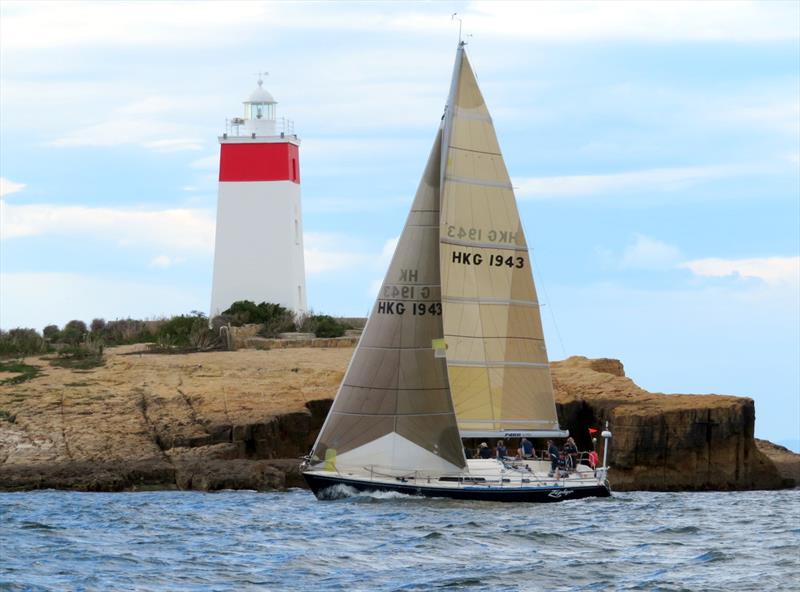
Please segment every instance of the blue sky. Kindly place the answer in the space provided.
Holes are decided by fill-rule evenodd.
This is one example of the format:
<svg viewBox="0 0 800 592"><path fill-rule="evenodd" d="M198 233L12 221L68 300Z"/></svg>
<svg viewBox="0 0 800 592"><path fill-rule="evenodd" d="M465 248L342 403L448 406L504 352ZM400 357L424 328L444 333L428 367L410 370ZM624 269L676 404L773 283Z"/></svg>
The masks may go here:
<svg viewBox="0 0 800 592"><path fill-rule="evenodd" d="M492 114L515 187L534 262L551 358L577 355L619 357L638 384L657 392L713 392L752 396L757 404L757 435L775 440L800 439L800 2L416 3L3 3L0 31L0 327L42 326L78 318L153 317L209 308L219 135L227 118L238 114L259 70L271 72L264 85L279 101L279 115L293 118L300 137L309 304L318 312L363 316L368 312L409 206L440 117L449 83L458 29L449 14L462 16L470 56Z"/></svg>

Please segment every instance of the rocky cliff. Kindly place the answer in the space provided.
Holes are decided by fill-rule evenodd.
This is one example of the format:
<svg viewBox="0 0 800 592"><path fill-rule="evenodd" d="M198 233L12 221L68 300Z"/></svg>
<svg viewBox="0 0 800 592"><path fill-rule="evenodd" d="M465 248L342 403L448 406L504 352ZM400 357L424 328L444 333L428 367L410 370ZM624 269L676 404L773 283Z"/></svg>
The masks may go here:
<svg viewBox="0 0 800 592"><path fill-rule="evenodd" d="M45 358L26 359L27 363L41 367L43 374L25 383L0 385L0 489L63 488L86 490L113 490L169 487L214 490L226 488L268 489L302 485L297 458L309 449L324 419L353 350L338 346L171 355L142 353L134 346L110 350L105 366L87 370L72 370L51 366ZM614 432L611 481L615 489L737 489L789 487L794 482L779 474L775 464L756 448L753 437L754 407L751 399L712 395L663 395L647 393L626 377L619 361L574 358L552 364L561 424L570 429L584 449L590 445L587 429L609 420ZM798 466L799 454L781 457L786 466Z"/></svg>
<svg viewBox="0 0 800 592"><path fill-rule="evenodd" d="M794 485L793 480L785 480L773 462L757 448L754 438L755 406L751 398L717 395L681 395L648 393L626 376L619 360L574 357L553 364L553 376L561 425L569 428L583 448L589 445L587 427L600 427L609 421L614 437L610 449L613 468L610 479L614 488L620 490L646 490L771 489ZM800 455L795 455L795 463L800 464Z"/></svg>

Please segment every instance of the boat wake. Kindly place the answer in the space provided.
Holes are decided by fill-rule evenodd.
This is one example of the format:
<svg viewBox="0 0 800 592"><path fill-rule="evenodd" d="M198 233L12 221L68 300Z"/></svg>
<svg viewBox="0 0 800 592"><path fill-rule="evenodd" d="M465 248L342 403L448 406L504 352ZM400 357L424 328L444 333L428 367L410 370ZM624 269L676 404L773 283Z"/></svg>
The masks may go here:
<svg viewBox="0 0 800 592"><path fill-rule="evenodd" d="M395 500L399 499L406 500L422 500L422 497L409 495L394 491L360 491L351 486L341 484L337 484L319 491L318 498L324 500L337 500L355 498L381 500Z"/></svg>

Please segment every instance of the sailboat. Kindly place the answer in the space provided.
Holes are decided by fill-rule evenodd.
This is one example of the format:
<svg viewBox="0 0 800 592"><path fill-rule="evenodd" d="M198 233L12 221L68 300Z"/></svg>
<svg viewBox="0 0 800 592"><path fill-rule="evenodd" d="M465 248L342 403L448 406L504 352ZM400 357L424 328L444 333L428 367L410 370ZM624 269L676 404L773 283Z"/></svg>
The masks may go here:
<svg viewBox="0 0 800 592"><path fill-rule="evenodd" d="M376 301L324 425L302 468L304 477L318 499L338 498L354 491L396 492L418 496L517 502L547 502L610 494L606 462L597 468L584 464L554 472L550 459L467 458L463 439L564 438L569 432L560 430L529 253L512 188L490 115L461 41L458 47L447 105L409 214Z"/></svg>

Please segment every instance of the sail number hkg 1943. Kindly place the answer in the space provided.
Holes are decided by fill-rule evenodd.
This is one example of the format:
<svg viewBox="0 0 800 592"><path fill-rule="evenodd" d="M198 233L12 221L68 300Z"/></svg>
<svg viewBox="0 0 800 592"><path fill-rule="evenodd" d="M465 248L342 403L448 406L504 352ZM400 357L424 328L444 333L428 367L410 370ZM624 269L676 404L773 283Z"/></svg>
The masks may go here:
<svg viewBox="0 0 800 592"><path fill-rule="evenodd" d="M518 233L508 230L498 230L492 229L485 231L479 228L465 228L460 226L446 225L446 233L448 238L464 239L477 241L486 240L493 242L516 244L518 237Z"/></svg>
<svg viewBox="0 0 800 592"><path fill-rule="evenodd" d="M427 286L419 286L407 285L403 286L393 285L384 285L382 291L381 297L387 299L391 299L395 300L400 299L413 299L418 298L427 299L431 297L431 287Z"/></svg>
<svg viewBox="0 0 800 592"><path fill-rule="evenodd" d="M378 314L404 315L408 312L415 316L440 316L442 313L442 306L441 302L425 303L427 302L415 302L408 304L403 302L378 300L377 307Z"/></svg>
<svg viewBox="0 0 800 592"><path fill-rule="evenodd" d="M487 259L481 253L469 253L461 251L452 251L452 262L461 264L479 266L485 263L491 267L505 267L521 269L525 267L525 259L520 256L506 256L499 254L490 254Z"/></svg>

